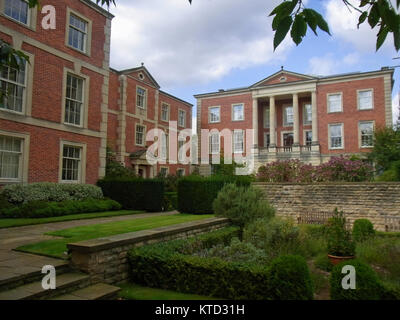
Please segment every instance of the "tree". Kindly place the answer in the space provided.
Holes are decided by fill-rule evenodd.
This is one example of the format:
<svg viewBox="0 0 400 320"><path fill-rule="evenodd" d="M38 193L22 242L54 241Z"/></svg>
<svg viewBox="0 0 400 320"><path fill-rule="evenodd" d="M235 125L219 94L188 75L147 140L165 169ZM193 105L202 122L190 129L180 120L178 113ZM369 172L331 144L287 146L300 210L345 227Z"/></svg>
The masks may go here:
<svg viewBox="0 0 400 320"><path fill-rule="evenodd" d="M385 127L377 130L374 135L374 147L372 151L368 156L370 160L374 161L376 163L378 171L384 171L389 170L394 162L400 160L400 128L395 128Z"/></svg>

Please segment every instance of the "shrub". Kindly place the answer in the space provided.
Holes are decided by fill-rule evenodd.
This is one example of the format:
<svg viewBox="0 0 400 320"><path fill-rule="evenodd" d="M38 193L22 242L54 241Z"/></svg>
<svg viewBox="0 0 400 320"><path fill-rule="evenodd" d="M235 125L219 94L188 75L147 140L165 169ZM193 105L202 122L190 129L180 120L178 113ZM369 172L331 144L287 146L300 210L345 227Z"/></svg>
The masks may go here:
<svg viewBox="0 0 400 320"><path fill-rule="evenodd" d="M330 280L330 285L331 287L330 292L332 300L380 300L384 294L384 289L373 269L366 264L356 259L343 262L335 266L332 270ZM356 289L346 290L342 288L342 282L344 275L342 272L342 268L347 265L350 265L354 267L356 272Z"/></svg>
<svg viewBox="0 0 400 320"><path fill-rule="evenodd" d="M362 242L372 237L374 237L375 233L374 227L372 223L367 219L359 219L354 222L352 236L353 234L353 239L357 242Z"/></svg>
<svg viewBox="0 0 400 320"><path fill-rule="evenodd" d="M7 200L6 196L0 193L0 217L4 211L9 209L13 207L13 205L9 202Z"/></svg>
<svg viewBox="0 0 400 320"><path fill-rule="evenodd" d="M395 128L387 127L377 128L374 133L374 146L372 151L368 155L369 159L375 163L379 171L389 170L393 162L400 160L400 127Z"/></svg>
<svg viewBox="0 0 400 320"><path fill-rule="evenodd" d="M172 211L177 209L178 207L178 196L177 192L165 192L164 194L163 207L163 211Z"/></svg>
<svg viewBox="0 0 400 320"><path fill-rule="evenodd" d="M152 212L159 212L163 210L164 192L164 185L163 181L156 179L146 179L137 178L133 179L105 179L98 181L98 185L102 190L105 196L110 198L120 203L125 209L144 210Z"/></svg>
<svg viewBox="0 0 400 320"><path fill-rule="evenodd" d="M344 216L343 212L339 212L336 207L335 212L333 217L329 219L328 224L328 253L335 256L353 256L355 253L355 244L351 238L351 233L347 230L346 225L346 220Z"/></svg>
<svg viewBox="0 0 400 320"><path fill-rule="evenodd" d="M132 167L125 167L123 164L116 160L116 157L115 152L112 151L111 148L107 147L106 168L106 178L112 179L127 178L131 178L131 179L136 177L136 174Z"/></svg>
<svg viewBox="0 0 400 320"><path fill-rule="evenodd" d="M219 216L228 218L236 225L243 229L245 225L260 218L270 218L274 216L275 211L266 200L263 200L263 195L261 191L252 187L239 187L234 184L226 184L221 190L213 203L213 209L216 215Z"/></svg>
<svg viewBox="0 0 400 320"><path fill-rule="evenodd" d="M93 185L79 184L68 184L46 183L35 183L26 185L18 184L14 184L4 187L2 193L10 203L19 205L33 201L50 201L59 202L69 200L77 200L77 201L89 199L103 199L103 194L101 189Z"/></svg>
<svg viewBox="0 0 400 320"><path fill-rule="evenodd" d="M284 161L279 161L273 162L259 168L257 177L259 181L267 182L280 183L284 182L299 183L307 183L312 182L312 177L313 169L312 165L307 165L303 163L299 160L288 160Z"/></svg>
<svg viewBox="0 0 400 320"><path fill-rule="evenodd" d="M244 241L251 243L256 247L263 250L272 258L284 254L288 254L297 252L300 244L299 239L299 229L294 225L292 221L276 217L271 219L259 219L250 224L244 229L243 236Z"/></svg>
<svg viewBox="0 0 400 320"><path fill-rule="evenodd" d="M231 227L185 240L176 240L132 249L128 255L131 268L131 277L134 282L152 287L167 289L181 292L192 293L235 300L243 299L260 300L268 300L276 298L285 299L302 299L310 297L309 291L308 280L301 277L308 277L304 269L307 269L307 265L302 263L305 261L297 258L295 263L289 258L290 262L283 261L286 271L285 275L293 280L295 276L300 287L292 292L284 291L280 293L282 284L274 280L279 278L278 269L280 264L270 272L268 267L243 263L237 263L225 261L219 258L204 258L188 254L194 254L187 248L196 249L205 249L209 244L217 245L218 238L223 243L237 235L239 229ZM305 289L301 290L300 286L304 286Z"/></svg>
<svg viewBox="0 0 400 320"><path fill-rule="evenodd" d="M287 256L282 256L273 261L268 271L268 283L271 289L271 295L274 300L313 300L313 287L310 273L305 259L301 256L289 255Z"/></svg>
<svg viewBox="0 0 400 320"><path fill-rule="evenodd" d="M61 202L33 201L27 203L19 206L15 206L5 209L0 212L0 217L5 218L37 218L52 217L76 214L84 213L101 212L117 210L121 210L121 205L115 201L107 199L98 200L94 199L90 199L82 201L69 200Z"/></svg>
<svg viewBox="0 0 400 320"><path fill-rule="evenodd" d="M394 162L393 162L388 170L384 171L382 175L381 175L376 179L379 181L384 181L382 182L388 181L386 182L395 181L400 181L400 161L396 161Z"/></svg>
<svg viewBox="0 0 400 320"><path fill-rule="evenodd" d="M199 176L189 176L179 180L178 185L178 210L183 213L202 214L208 214L213 213L213 209L212 205L218 194L225 184L234 183L240 186L250 186L252 179L246 176L220 177L222 176L201 177Z"/></svg>
<svg viewBox="0 0 400 320"><path fill-rule="evenodd" d="M333 267L333 265L330 260L326 253L322 253L317 256L314 262L314 265L318 268L325 271L330 272L332 271Z"/></svg>

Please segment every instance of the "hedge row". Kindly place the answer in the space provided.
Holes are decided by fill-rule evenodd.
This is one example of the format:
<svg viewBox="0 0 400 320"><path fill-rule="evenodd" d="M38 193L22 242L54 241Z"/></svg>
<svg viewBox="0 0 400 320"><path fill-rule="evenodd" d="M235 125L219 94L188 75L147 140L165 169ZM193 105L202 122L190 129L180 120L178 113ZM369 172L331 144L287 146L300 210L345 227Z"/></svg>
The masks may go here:
<svg viewBox="0 0 400 320"><path fill-rule="evenodd" d="M105 196L119 202L125 209L144 210L152 212L157 212L162 211L164 199L164 181L157 179L147 179L135 178L133 179L104 179L97 182L98 186L102 189L104 196Z"/></svg>
<svg viewBox="0 0 400 320"><path fill-rule="evenodd" d="M218 258L208 258L192 255L196 251L213 246L220 243L229 244L230 240L238 235L238 228L230 227L204 235L186 240L178 240L136 248L130 251L128 256L131 269L131 275L132 281L146 286L227 299L238 300L285 300L289 299L300 300L309 300L313 298L313 292L310 275L306 262L301 256L285 256L273 261L270 266L253 265L228 262Z"/></svg>
<svg viewBox="0 0 400 320"><path fill-rule="evenodd" d="M252 179L247 176L234 176L230 177L226 176L216 176L206 177L192 176L181 179L178 183L178 210L183 213L200 214L208 214L213 213L212 205L218 194L225 184L230 183L235 183L239 186L250 186Z"/></svg>
<svg viewBox="0 0 400 320"><path fill-rule="evenodd" d="M38 218L62 216L76 214L119 210L123 207L119 203L113 200L105 199L100 200L96 199L90 199L82 201L77 201L71 200L60 202L32 201L22 205L0 206L0 218Z"/></svg>

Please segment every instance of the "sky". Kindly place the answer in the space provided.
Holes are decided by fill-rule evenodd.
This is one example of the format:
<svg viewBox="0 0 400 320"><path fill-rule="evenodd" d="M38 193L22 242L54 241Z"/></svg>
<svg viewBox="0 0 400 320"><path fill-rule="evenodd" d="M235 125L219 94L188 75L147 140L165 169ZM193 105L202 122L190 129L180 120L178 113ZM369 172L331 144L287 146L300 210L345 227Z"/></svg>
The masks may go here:
<svg viewBox="0 0 400 320"><path fill-rule="evenodd" d="M196 112L194 94L248 86L257 82L280 70L281 66L290 71L314 75L327 75L378 70L382 67L400 65L400 60L392 59L400 56L394 49L392 36L377 53L375 50L377 29L371 30L367 23L357 28L359 13L349 10L341 0L305 0L306 6L322 13L330 26L332 37L319 30L317 38L310 29L299 47L292 42L289 35L274 53L273 46L272 18L268 16L272 9L282 0L194 0L191 6L187 0L116 0L117 6L109 9L115 16L112 23L111 50L111 68L124 69L135 67L143 63L159 84L163 90L193 104L193 116L195 120ZM398 112L400 83L398 69L394 74L395 84L393 91L393 117L397 120Z"/></svg>

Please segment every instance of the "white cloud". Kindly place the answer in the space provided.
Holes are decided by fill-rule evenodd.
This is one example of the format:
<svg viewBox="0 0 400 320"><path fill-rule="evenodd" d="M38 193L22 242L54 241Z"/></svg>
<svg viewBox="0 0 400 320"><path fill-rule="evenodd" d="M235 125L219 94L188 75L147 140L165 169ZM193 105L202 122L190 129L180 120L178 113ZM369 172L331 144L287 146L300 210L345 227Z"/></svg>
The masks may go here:
<svg viewBox="0 0 400 320"><path fill-rule="evenodd" d="M360 57L358 53L351 53L343 57L339 58L330 53L320 57L312 57L309 61L309 65L310 73L314 75L328 75L337 74L350 69L348 68L358 63Z"/></svg>
<svg viewBox="0 0 400 320"><path fill-rule="evenodd" d="M134 1L120 0L112 11L116 16L113 21L112 30L111 64L114 68L121 69L137 66L143 61L163 88L178 85L196 83L205 83L219 79L235 69L239 69L285 60L285 54L292 45L289 39L285 40L274 54L273 51L273 32L271 26L272 21L268 14L281 0L270 1L260 0L245 1L241 0L220 0L216 1L194 0L192 7L186 0L138 0Z"/></svg>

